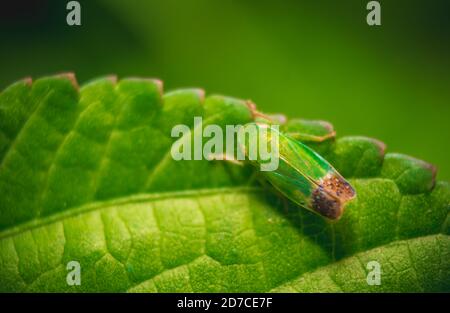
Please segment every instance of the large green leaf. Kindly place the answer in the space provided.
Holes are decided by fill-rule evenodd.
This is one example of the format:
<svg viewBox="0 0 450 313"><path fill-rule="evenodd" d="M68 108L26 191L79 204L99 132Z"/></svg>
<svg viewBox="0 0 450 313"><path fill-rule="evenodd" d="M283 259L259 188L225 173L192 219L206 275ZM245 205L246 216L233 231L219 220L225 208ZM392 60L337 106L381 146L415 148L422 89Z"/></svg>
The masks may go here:
<svg viewBox="0 0 450 313"><path fill-rule="evenodd" d="M179 90L162 95L162 83L156 80L102 78L88 84L79 89L71 75L16 82L0 94L0 290L5 291L255 291L450 291L449 183L434 181L435 169L426 163L400 154L385 154L384 145L376 140L362 137L346 137L310 145L333 163L355 186L359 197L347 207L343 218L337 222L329 222L301 208L283 205L284 201L252 181L250 169L216 161L174 161L170 155L172 125L178 124L193 125L193 116L202 116L205 124L244 124L253 118L244 101L220 96L205 97L200 89ZM285 130L298 130L317 135L332 131L327 123L291 119L285 126ZM369 286L366 281L368 261L379 261L382 272L381 285ZM81 286L68 286L66 264L77 260L81 266Z"/></svg>

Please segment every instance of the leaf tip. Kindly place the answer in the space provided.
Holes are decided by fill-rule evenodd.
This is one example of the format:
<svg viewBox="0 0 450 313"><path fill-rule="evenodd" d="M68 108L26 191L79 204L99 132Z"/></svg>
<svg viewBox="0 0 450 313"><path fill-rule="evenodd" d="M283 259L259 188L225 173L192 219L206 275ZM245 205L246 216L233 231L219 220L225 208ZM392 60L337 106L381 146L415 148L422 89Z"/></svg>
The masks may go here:
<svg viewBox="0 0 450 313"><path fill-rule="evenodd" d="M163 93L164 85L162 80L158 79L149 79L155 83L158 89L159 94L162 95Z"/></svg>
<svg viewBox="0 0 450 313"><path fill-rule="evenodd" d="M113 74L109 74L111 75L107 75L105 78L105 79L110 81L113 85L116 85L118 81L118 79L117 75Z"/></svg>
<svg viewBox="0 0 450 313"><path fill-rule="evenodd" d="M258 110L256 105L252 100L248 99L249 100L245 100L245 104L247 107L250 113L253 120L260 119L267 121L271 123L277 123L282 125L286 123L287 119L285 115L281 114L266 114L259 111Z"/></svg>
<svg viewBox="0 0 450 313"><path fill-rule="evenodd" d="M203 103L205 99L205 94L206 94L204 89L198 88L196 89L195 90L195 91L197 94L199 98L201 103Z"/></svg>
<svg viewBox="0 0 450 313"><path fill-rule="evenodd" d="M140 81L147 82L151 83L155 85L158 93L159 93L160 96L162 96L164 91L163 90L163 81L157 78L149 78L145 77L131 76L133 77L128 77L125 79L121 80L121 81L125 80L130 81Z"/></svg>
<svg viewBox="0 0 450 313"><path fill-rule="evenodd" d="M76 76L73 72L64 72L66 73L61 73L54 76L62 78L67 79L68 79L76 90L79 90L79 85L77 81Z"/></svg>
<svg viewBox="0 0 450 313"><path fill-rule="evenodd" d="M436 181L437 168L432 164L422 160L406 155L398 153L388 153L384 160L381 174L384 177L393 179L397 184L402 192L408 194L416 194L430 191L434 188Z"/></svg>
<svg viewBox="0 0 450 313"><path fill-rule="evenodd" d="M29 86L31 86L33 81L32 78L33 77L28 77L30 76L26 77L20 80L26 85Z"/></svg>
<svg viewBox="0 0 450 313"><path fill-rule="evenodd" d="M372 141L378 148L380 156L384 156L386 152L387 146L385 143L377 139L371 138L370 138Z"/></svg>
<svg viewBox="0 0 450 313"><path fill-rule="evenodd" d="M438 169L435 165L424 161L424 167L430 171L431 173L431 188L429 189L433 189L435 187L436 183L436 178Z"/></svg>

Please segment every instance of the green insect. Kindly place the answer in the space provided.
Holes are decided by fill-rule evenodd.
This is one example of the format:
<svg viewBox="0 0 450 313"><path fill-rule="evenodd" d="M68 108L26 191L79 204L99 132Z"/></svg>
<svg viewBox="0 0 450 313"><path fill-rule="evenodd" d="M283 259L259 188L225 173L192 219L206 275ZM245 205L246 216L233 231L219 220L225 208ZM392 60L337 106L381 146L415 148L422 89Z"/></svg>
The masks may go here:
<svg viewBox="0 0 450 313"><path fill-rule="evenodd" d="M245 124L244 127L256 127L259 131L266 130L263 140L269 143L276 137L278 141L278 169L271 171L260 171L262 177L272 184L271 185L283 195L296 204L303 207L331 220L338 220L342 215L345 207L348 202L356 197L356 193L354 189L323 157L301 142L288 135L278 131L271 123L271 118L258 112L253 104L249 102L249 106L254 116L261 121ZM251 164L258 167L265 163L260 157L253 160L249 160ZM248 149L249 142L245 144L240 143L240 147L247 158L249 156ZM313 138L309 137L308 140L320 141L328 138ZM330 136L334 136L333 132Z"/></svg>

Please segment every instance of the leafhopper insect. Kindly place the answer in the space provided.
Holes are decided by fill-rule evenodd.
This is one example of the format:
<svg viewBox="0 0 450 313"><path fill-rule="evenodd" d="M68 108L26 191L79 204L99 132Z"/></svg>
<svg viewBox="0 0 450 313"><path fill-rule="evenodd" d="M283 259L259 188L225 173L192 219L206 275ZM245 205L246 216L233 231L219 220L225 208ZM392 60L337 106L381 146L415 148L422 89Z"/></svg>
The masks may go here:
<svg viewBox="0 0 450 313"><path fill-rule="evenodd" d="M242 136L239 145L245 156L249 157L248 149L256 140L260 146L262 144L273 147L272 141L277 140L278 167L272 171L260 171L262 177L284 196L296 204L331 220L336 220L341 217L348 202L356 197L356 193L354 189L337 171L331 164L316 152L300 141L288 135L281 132L270 122L270 118L256 111L254 105L250 103L249 107L256 118L260 118L260 122L254 122L244 125L244 129L250 127L258 129L258 135L247 139ZM252 165L259 167L267 161L259 153L256 158L247 158ZM315 138L316 142L328 138Z"/></svg>
<svg viewBox="0 0 450 313"><path fill-rule="evenodd" d="M357 195L354 188L321 156L303 143L284 134L268 124L255 123L250 125L258 127L260 130L265 129L262 133L265 134L267 142L274 140L273 137L278 137L278 169L271 171L261 171L261 175L276 189L283 195L298 205L304 207L329 219L336 220L342 216L345 205ZM264 159L257 158L256 160L249 160L251 164L259 166L264 163ZM244 153L248 150L243 147ZM259 144L264 143L261 139ZM243 127L248 127L248 124Z"/></svg>

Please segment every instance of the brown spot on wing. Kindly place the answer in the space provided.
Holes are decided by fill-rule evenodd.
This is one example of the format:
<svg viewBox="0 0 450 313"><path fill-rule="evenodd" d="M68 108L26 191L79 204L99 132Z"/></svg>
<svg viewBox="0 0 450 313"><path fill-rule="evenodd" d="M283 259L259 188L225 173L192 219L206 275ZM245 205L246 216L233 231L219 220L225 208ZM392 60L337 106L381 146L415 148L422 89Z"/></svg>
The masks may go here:
<svg viewBox="0 0 450 313"><path fill-rule="evenodd" d="M338 219L342 214L343 208L339 200L334 197L330 196L322 187L318 187L313 191L312 198L313 196L312 203L312 207L315 211L321 215L331 219Z"/></svg>
<svg viewBox="0 0 450 313"><path fill-rule="evenodd" d="M320 185L323 187L324 191L331 194L338 198L342 201L347 201L351 199L356 195L355 191L351 185L344 179L340 176L333 173L328 173L322 180Z"/></svg>
<svg viewBox="0 0 450 313"><path fill-rule="evenodd" d="M345 204L356 196L356 193L352 186L343 178L333 173L330 173L323 178L317 188L313 191L312 198L312 208L318 213L330 219L339 219L344 211Z"/></svg>

